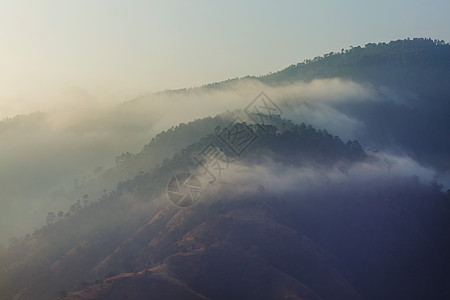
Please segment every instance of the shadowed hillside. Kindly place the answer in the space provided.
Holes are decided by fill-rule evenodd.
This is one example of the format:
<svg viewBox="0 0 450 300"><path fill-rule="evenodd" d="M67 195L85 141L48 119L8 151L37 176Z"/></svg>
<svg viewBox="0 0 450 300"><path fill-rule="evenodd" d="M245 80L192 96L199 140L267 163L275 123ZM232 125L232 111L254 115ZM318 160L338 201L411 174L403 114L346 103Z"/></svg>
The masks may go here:
<svg viewBox="0 0 450 300"><path fill-rule="evenodd" d="M168 178L193 165L192 154L204 147L214 136L210 135L187 147L150 173L138 175L134 179L119 184L118 189L101 201L88 206L36 231L33 235L17 241L1 253L0 294L17 299L79 298L110 299L112 294L135 299L144 299L152 295L172 300L181 297L220 299L278 298L307 299L397 299L401 297L419 300L424 294L439 298L447 293L449 260L445 253L450 250L447 232L450 208L447 196L410 178L385 182L379 181L362 187L351 183L335 183L331 181L320 190L282 191L275 194L257 181L246 190L238 191L232 172L207 188L201 201L190 209L180 209L169 203L165 197L157 197L164 191ZM331 170L336 168L345 175L357 164L376 163L376 159L362 150L356 142L344 143L338 138L304 125L291 124L283 130L275 130L262 136L239 158L230 152L226 153L251 173L252 168L265 164L269 157L275 165L308 170Z"/></svg>

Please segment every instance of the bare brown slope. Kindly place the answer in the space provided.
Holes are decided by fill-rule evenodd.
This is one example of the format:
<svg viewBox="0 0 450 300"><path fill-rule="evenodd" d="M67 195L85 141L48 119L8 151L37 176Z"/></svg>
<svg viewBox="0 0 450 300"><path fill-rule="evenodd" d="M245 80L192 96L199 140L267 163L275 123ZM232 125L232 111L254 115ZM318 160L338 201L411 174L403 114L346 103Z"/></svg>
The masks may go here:
<svg viewBox="0 0 450 300"><path fill-rule="evenodd" d="M77 292L71 293L64 297L58 297L58 299L72 300L87 299L105 300L118 299L122 300L131 299L135 300L144 299L175 299L198 300L206 300L207 298L189 288L188 286L176 279L170 276L161 269L156 268L152 269L148 269L135 273L123 273L108 279L103 282Z"/></svg>
<svg viewBox="0 0 450 300"><path fill-rule="evenodd" d="M152 261L160 261L169 274L201 294L213 299L309 299L313 300L332 297L336 299L360 299L358 293L333 266L333 261L318 245L289 227L280 224L262 210L254 209L240 209L226 210L211 218L204 219L201 215L202 209L194 210L179 210L174 215L171 208L157 214L149 224L140 228L125 242L95 268L96 271L100 267L105 270L117 268L119 262L125 261L132 255L130 245L141 244L146 235L150 240L139 252L134 248L136 267ZM161 218L166 219L166 225L157 233L148 234L146 228ZM128 281L131 286L133 281ZM202 220L196 223L196 219Z"/></svg>

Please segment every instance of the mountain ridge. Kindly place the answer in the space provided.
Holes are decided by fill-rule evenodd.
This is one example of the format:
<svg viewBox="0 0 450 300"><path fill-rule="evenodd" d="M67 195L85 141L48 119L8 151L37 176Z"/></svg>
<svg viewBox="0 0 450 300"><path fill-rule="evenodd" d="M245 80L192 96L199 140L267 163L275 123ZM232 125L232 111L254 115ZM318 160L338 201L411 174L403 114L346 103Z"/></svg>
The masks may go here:
<svg viewBox="0 0 450 300"><path fill-rule="evenodd" d="M268 124L238 123L258 133L258 138L239 155L234 152L218 137L242 111L237 110L180 124L158 134L136 154L127 152L117 157L115 168L99 171L97 179L104 176L107 180L90 182L102 195L99 200L88 201L87 185L80 184L73 194L85 195L64 215L23 238L13 239L9 247L0 251L0 295L10 299L88 298L110 299L113 293L138 299L155 295L172 299L187 297L194 299L268 299L280 297L291 299L442 299L450 294L449 257L450 193L444 194L438 181L427 182L428 165L447 169L449 142L445 140L448 130L448 87L444 85L450 70L448 61L427 81L442 76L435 91L434 85L413 86L415 95L399 92L410 106L378 88L374 101L339 102L328 104L334 114L341 113L364 123L367 131L363 138L374 143L376 151L367 150L369 144L352 139L345 143L337 135L304 123L275 118ZM194 207L181 209L172 204L165 194L169 179L181 172L197 172L198 165L192 158L212 142L233 161L215 181L202 179L202 198ZM350 57L394 45L398 52L391 57L409 66L409 60L401 61L402 45L418 44L423 46L416 54L422 57L431 48L450 57L449 44L428 40L411 40L354 48L346 52L295 66L265 77L269 84L280 85L299 78L295 73L300 71L314 79L323 71L319 67L311 74L304 70L310 66ZM367 65L367 57L347 68L363 81L366 70L375 78L374 85L381 85L409 69L400 69L383 79ZM404 81L394 82L391 87L414 83L420 76L415 72ZM388 153L397 146L411 156L396 156ZM207 87L207 89L226 89L232 80ZM422 69L423 62L412 62L412 70ZM103 185L106 181L113 187L106 194ZM287 100L280 98L276 101L281 107ZM150 100L141 98L134 101L145 103ZM427 103L432 107L420 110ZM320 101L319 108L326 106Z"/></svg>

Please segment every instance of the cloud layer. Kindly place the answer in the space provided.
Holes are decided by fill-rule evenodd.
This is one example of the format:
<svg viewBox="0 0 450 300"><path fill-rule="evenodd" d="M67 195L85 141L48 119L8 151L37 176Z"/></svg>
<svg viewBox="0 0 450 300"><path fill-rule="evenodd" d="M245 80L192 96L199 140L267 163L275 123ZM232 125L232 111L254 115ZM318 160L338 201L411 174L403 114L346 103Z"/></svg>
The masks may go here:
<svg viewBox="0 0 450 300"><path fill-rule="evenodd" d="M263 90L283 111L282 117L298 123L304 122L318 128L323 128L345 140L358 138L364 134L365 124L336 108L342 104L381 101L377 96L377 92L370 87L337 78L274 87L263 84L257 80L247 79L235 81L212 88L201 88L143 96L131 101L118 105L107 105L103 102L97 103L86 99L78 105L48 107L45 112L18 117L0 122L0 206L0 227L5 228L0 235L0 242L11 236L31 232L33 227L42 225L48 211L67 210L70 203L58 195L71 188L76 177L78 181L89 180L93 175L93 171L101 167L105 169L114 165L114 158L124 152L138 152L158 133L180 123L239 109L243 109ZM418 171L409 158L389 159L395 162L394 169L402 166L408 174ZM380 171L374 166L364 166L367 173L375 174ZM335 177L339 179L339 172L325 170L327 178ZM271 173L276 167L267 176L265 185L275 184ZM308 180L308 170L303 170L301 183ZM295 170L281 169L284 175ZM264 169L257 172L264 175ZM290 182L287 177L282 182ZM314 177L318 177L315 170Z"/></svg>
<svg viewBox="0 0 450 300"><path fill-rule="evenodd" d="M368 159L354 164L337 164L331 168L324 168L313 166L295 167L275 162L268 158L262 165L250 166L236 162L232 164L214 184L209 184L203 180L203 184L206 194L213 198L224 193L230 196L252 193L257 193L262 190L274 196L293 193L300 195L338 188L351 190L379 188L388 185L414 180L422 184L428 185L436 177L436 173L433 169L424 167L407 156L400 156L378 152L368 152Z"/></svg>

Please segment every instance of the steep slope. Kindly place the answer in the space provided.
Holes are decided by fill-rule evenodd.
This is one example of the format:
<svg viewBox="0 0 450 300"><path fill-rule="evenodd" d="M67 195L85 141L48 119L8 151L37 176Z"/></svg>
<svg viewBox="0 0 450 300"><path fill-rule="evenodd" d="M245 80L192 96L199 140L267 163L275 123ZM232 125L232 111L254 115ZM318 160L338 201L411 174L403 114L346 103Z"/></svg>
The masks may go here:
<svg viewBox="0 0 450 300"><path fill-rule="evenodd" d="M211 137L206 137L182 151L171 160L164 163L152 173L138 175L135 179L120 184L117 190L108 197L37 231L31 236L12 245L2 256L3 270L1 276L1 293L11 297L25 286L33 287L38 294L51 295L63 289L72 288L74 283L89 280L95 280L111 271L115 271L115 265L105 269L101 269L102 264L107 264L110 254L121 251L117 247L125 247L127 253L132 252L146 244L147 239L135 240L133 234L138 228L143 227L157 214L162 202L154 200L165 188L168 179L175 173L193 164L191 155L209 143ZM311 162L330 164L333 160L320 160L332 149L336 149L334 159L351 161L361 159L362 150L346 144L330 135L304 126L298 126L287 132L270 135L256 142L252 154L247 156L257 160L277 150L279 154L287 153L274 158L287 163L295 158L292 149L305 149L298 158L298 164L307 161L309 156ZM112 261L119 266L118 270L131 271L129 261L113 258ZM159 224L148 227L152 234L157 234L159 226L165 226L164 217L159 221L158 215L154 221ZM129 239L134 240L128 246L125 241ZM287 147L287 141L293 142ZM142 204L152 200L148 205ZM126 246L119 246L124 242ZM157 254L154 259L158 259Z"/></svg>
<svg viewBox="0 0 450 300"><path fill-rule="evenodd" d="M100 300L115 299L175 299L202 300L209 299L194 291L183 283L167 274L159 268L145 270L140 272L130 273L126 273L115 276L93 286L85 289L81 291L69 294L63 293L57 298L69 300L74 299L96 299Z"/></svg>
<svg viewBox="0 0 450 300"><path fill-rule="evenodd" d="M258 185L246 191L231 194L228 185L218 185L219 190L212 190L194 207L181 210L157 196L165 189L168 178L193 164L191 156L210 142L212 136L207 136L179 153L152 172L120 184L115 192L103 200L45 227L0 253L0 295L7 299L47 299L65 295L70 299L108 299L109 295L118 294L135 299L146 299L151 295L175 299L182 297L221 299L275 298L298 299L420 299L426 296L437 299L448 295L449 269L450 263L446 254L450 249L448 234L450 216L449 197L412 179L375 182L362 187L330 181L322 189L305 192L289 190L275 196ZM241 162L251 168L263 162L268 157L281 166L295 166L302 170L339 168L345 173L352 165L373 161L373 157L364 152L356 142L346 144L325 132L301 125L292 125L284 131L273 131L259 139L240 158ZM235 191L239 184L233 184L231 191Z"/></svg>
<svg viewBox="0 0 450 300"><path fill-rule="evenodd" d="M259 78L262 82L272 85L298 81L310 81L315 79L339 77L349 79L375 89L377 98L382 101L367 101L359 103L345 103L336 107L339 111L364 123L366 130L364 135L354 137L366 145L380 149L395 147L411 155L423 163L441 170L450 170L450 143L447 138L450 122L448 116L450 108L450 45L443 42L429 39L408 39L376 44L371 42L363 47L358 46L338 53L332 53L287 68L279 72Z"/></svg>
<svg viewBox="0 0 450 300"><path fill-rule="evenodd" d="M426 92L422 96L428 96L428 93L437 94L443 91L448 91L448 87L442 86L442 82L448 79L448 72L450 65L448 58L450 54L450 45L442 41L419 38L393 41L389 43L369 43L362 47L358 46L346 50L342 49L340 53L331 53L289 67L281 71L261 77L261 80L271 84L278 84L289 81L301 80L308 81L319 78L343 77L362 82L366 81L374 84L401 88L407 91Z"/></svg>
<svg viewBox="0 0 450 300"><path fill-rule="evenodd" d="M163 209L146 225L138 230L110 254L109 258L100 263L102 270L128 268L140 274L152 265L179 280L200 294L213 299L271 299L276 298L301 299L421 299L427 296L438 300L448 294L448 274L449 260L446 254L450 246L447 234L449 227L448 199L437 192L411 181L369 190L339 190L327 191L320 195L311 195L300 201L288 196L283 199L273 199L261 191L241 199L216 200L210 199L189 210L178 210L170 206ZM98 289L101 284L97 283L94 289Z"/></svg>

